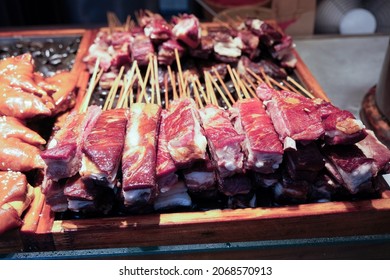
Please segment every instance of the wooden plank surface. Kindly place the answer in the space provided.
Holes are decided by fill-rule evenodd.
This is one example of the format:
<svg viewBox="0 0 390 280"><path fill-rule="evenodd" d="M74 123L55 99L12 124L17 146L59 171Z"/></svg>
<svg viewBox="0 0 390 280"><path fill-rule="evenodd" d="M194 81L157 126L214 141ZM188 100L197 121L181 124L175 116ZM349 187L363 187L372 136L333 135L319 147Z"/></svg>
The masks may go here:
<svg viewBox="0 0 390 280"><path fill-rule="evenodd" d="M144 215L95 219L61 220L54 221L50 232L53 238L53 247L58 250L109 248L139 246L153 246L191 244L203 244L207 243L289 239L381 234L390 233L390 199L375 199L355 202L333 202L308 204L286 207L241 209L231 210L213 210L201 212L192 212Z"/></svg>

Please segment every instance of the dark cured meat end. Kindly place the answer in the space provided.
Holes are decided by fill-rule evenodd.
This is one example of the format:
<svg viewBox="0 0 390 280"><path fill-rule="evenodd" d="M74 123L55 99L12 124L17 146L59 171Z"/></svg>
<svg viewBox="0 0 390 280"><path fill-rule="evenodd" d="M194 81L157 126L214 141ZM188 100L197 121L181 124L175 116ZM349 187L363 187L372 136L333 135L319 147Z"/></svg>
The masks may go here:
<svg viewBox="0 0 390 280"><path fill-rule="evenodd" d="M194 49L200 44L201 34L199 19L193 15L184 14L178 18L174 18L174 26L172 32L176 39L184 43L189 47Z"/></svg>

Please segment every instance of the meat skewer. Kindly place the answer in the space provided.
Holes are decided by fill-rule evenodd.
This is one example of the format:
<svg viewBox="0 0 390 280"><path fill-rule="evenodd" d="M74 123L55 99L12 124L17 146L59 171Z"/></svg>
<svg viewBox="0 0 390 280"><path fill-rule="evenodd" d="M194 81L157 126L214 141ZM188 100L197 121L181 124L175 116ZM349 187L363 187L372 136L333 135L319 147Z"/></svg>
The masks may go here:
<svg viewBox="0 0 390 280"><path fill-rule="evenodd" d="M159 126L161 110L161 106L150 103L141 103L145 90L147 79L145 79L141 93L137 98L138 102L132 104L129 110L124 147L122 158L122 194L124 202L124 206L127 211L151 211L153 206L154 201L157 195L156 174L157 135ZM153 72L153 60L149 59L149 65L150 71ZM153 77L153 73L150 75Z"/></svg>

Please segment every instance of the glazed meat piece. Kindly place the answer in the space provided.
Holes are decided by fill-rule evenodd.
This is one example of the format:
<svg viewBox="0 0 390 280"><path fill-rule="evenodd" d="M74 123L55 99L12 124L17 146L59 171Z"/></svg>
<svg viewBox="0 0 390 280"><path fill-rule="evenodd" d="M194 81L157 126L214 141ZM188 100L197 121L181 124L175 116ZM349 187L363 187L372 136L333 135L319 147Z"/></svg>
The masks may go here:
<svg viewBox="0 0 390 280"><path fill-rule="evenodd" d="M30 171L34 169L41 169L45 167L45 163L40 156L40 152L39 148L21 141L22 140L10 138L7 139L0 137L0 146L2 147L0 151L0 170L8 170L25 172L26 171Z"/></svg>
<svg viewBox="0 0 390 280"><path fill-rule="evenodd" d="M244 168L250 170L262 173L272 173L279 168L283 158L283 148L269 116L268 116L261 101L256 99L244 99L236 102L231 110L234 119L234 124L237 131L245 135L245 139L242 144L243 150L246 156L244 163Z"/></svg>
<svg viewBox="0 0 390 280"><path fill-rule="evenodd" d="M22 226L23 222L20 218L24 212L34 199L34 192L32 187L28 183L26 177L23 173L10 171L0 171L0 235L5 232L11 229Z"/></svg>
<svg viewBox="0 0 390 280"><path fill-rule="evenodd" d="M119 168L123 150L127 120L127 109L113 109L102 112L91 131L86 138L82 149L83 153L82 158L82 165L79 172L84 179L88 178L96 182L96 184L112 188L114 188L116 180L118 168Z"/></svg>
<svg viewBox="0 0 390 280"><path fill-rule="evenodd" d="M0 130L2 134L3 138L17 138L24 142L28 144L34 145L36 146L45 144L46 142L38 133L29 128L21 121L13 117L2 116L0 119Z"/></svg>
<svg viewBox="0 0 390 280"><path fill-rule="evenodd" d="M0 60L0 82L8 85L21 91L34 94L40 97L47 95L46 91L37 85L34 80L34 62L31 54L27 53L19 56L14 56Z"/></svg>
<svg viewBox="0 0 390 280"><path fill-rule="evenodd" d="M0 83L0 115L11 116L23 120L32 118L38 116L51 116L51 110L42 102L40 98L32 94L24 92L18 89L16 89L8 85Z"/></svg>
<svg viewBox="0 0 390 280"><path fill-rule="evenodd" d="M55 115L61 112L63 112L73 107L75 104L77 77L74 73L66 71L61 71L50 77L45 78L45 84L50 85L50 89L54 92L50 94L53 99L55 106L51 113Z"/></svg>
<svg viewBox="0 0 390 280"><path fill-rule="evenodd" d="M27 181L26 177L23 173L19 172L9 171L0 171L0 206L7 203L14 201L23 201L26 199L27 189Z"/></svg>
<svg viewBox="0 0 390 280"><path fill-rule="evenodd" d="M136 103L131 106L128 119L124 149L122 159L122 175L123 173L122 191L125 206L132 208L142 208L152 205L157 193L156 178L156 164L157 142L157 135L159 126L161 107L154 104Z"/></svg>
<svg viewBox="0 0 390 280"><path fill-rule="evenodd" d="M3 205L0 209L0 235L12 229L17 228L23 225L23 221L22 220L19 216L17 211L12 207L6 207L9 205Z"/></svg>
<svg viewBox="0 0 390 280"><path fill-rule="evenodd" d="M63 178L71 177L79 171L81 166L82 150L82 144L85 138L86 138L93 127L101 112L100 106L90 106L86 113L82 113L78 114L74 112L67 116L66 120L61 129L57 131L53 137L49 142L46 150L41 153L41 155L47 166L45 174L48 178L56 181Z"/></svg>

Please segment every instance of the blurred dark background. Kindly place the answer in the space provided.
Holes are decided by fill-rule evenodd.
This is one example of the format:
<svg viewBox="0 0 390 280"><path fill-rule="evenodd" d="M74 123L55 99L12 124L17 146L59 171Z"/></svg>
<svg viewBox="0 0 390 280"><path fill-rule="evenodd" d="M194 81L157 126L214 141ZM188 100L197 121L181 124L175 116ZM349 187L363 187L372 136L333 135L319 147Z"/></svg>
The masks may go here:
<svg viewBox="0 0 390 280"><path fill-rule="evenodd" d="M201 9L194 1L188 0L140 0L138 1L130 0L38 0L0 0L0 27L42 26L53 25L102 25L107 24L107 11L114 12L123 23L128 15L134 16L134 11L141 9L148 9L162 14L168 17L173 14L184 12L193 12L197 14L201 13Z"/></svg>

